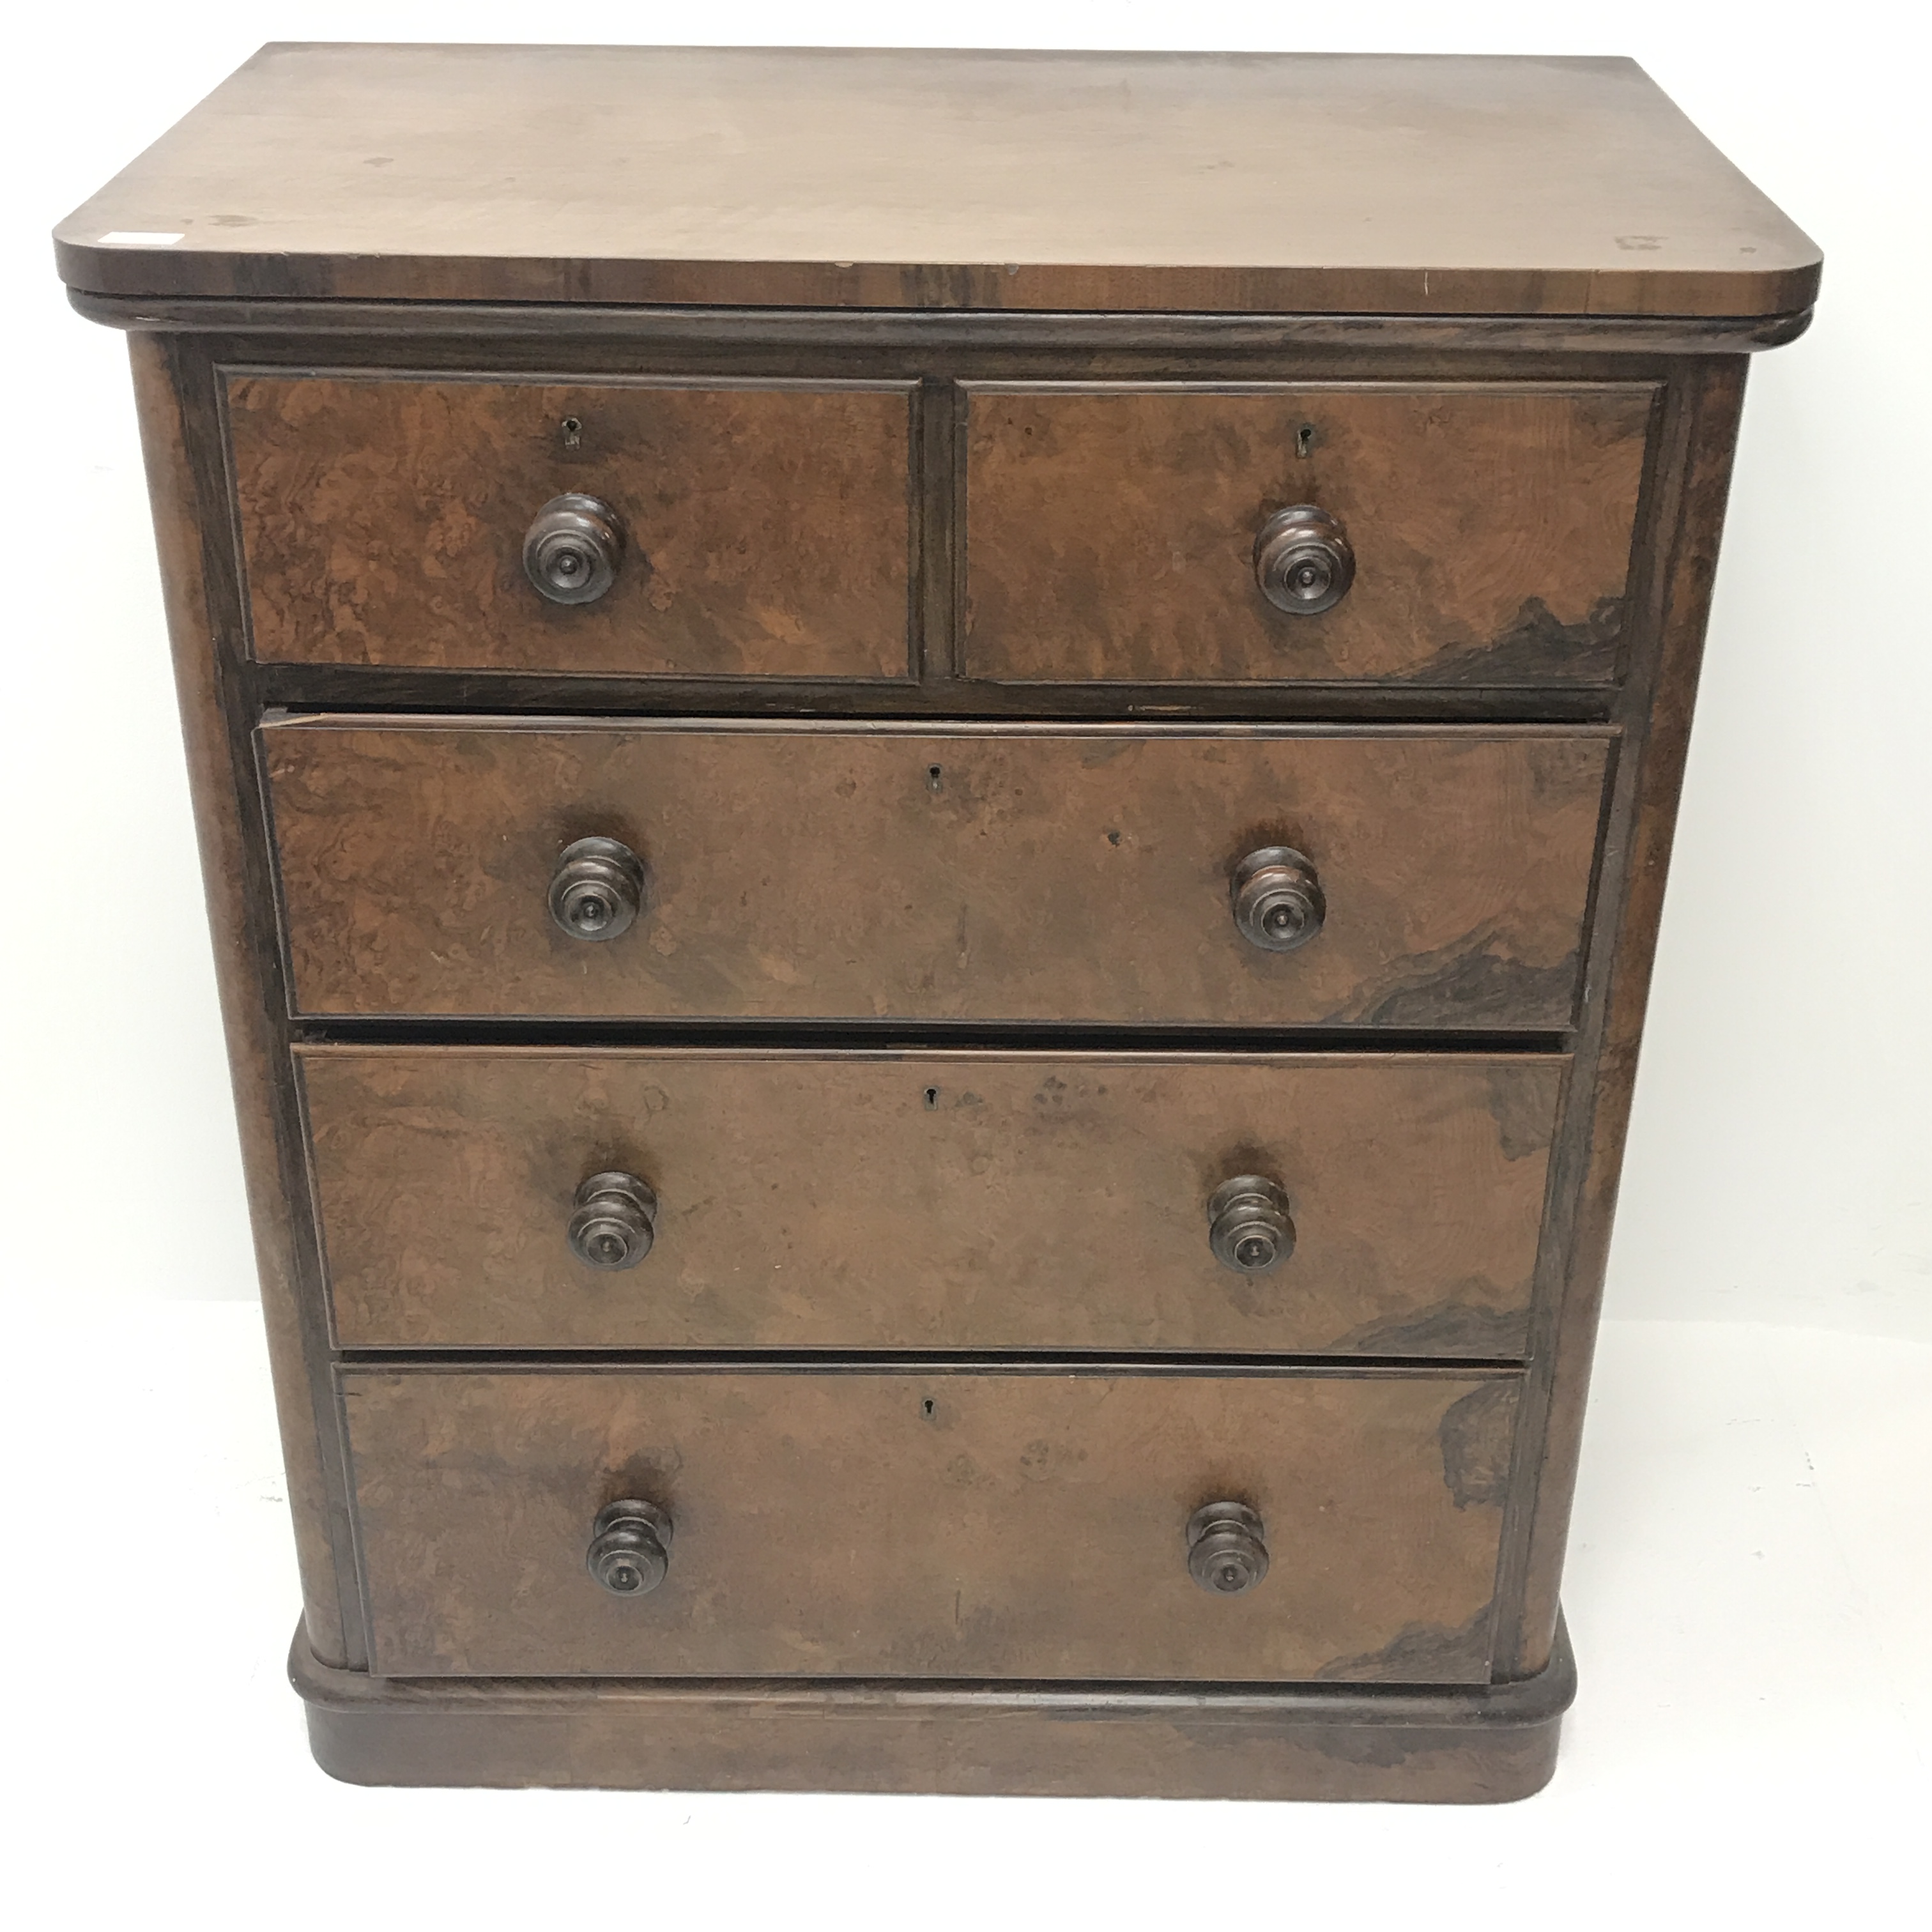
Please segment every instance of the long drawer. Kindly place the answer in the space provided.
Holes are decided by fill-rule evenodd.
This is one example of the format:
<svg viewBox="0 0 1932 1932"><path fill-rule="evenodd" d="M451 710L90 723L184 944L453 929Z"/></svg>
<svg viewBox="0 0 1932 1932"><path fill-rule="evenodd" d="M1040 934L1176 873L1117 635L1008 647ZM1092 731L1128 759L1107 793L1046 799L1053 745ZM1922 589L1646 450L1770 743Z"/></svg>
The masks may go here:
<svg viewBox="0 0 1932 1932"><path fill-rule="evenodd" d="M1066 1373L880 1370L376 1371L357 1368L342 1377L377 1675L830 1677L1457 1682L1483 1680L1517 1384L1510 1376ZM618 1500L650 1505L665 1567L656 1588L616 1594L588 1566L601 1513ZM1244 1511L1208 1550L1189 1540L1215 1504ZM642 1564L609 1568L606 1576L636 1586Z"/></svg>
<svg viewBox="0 0 1932 1932"><path fill-rule="evenodd" d="M298 1052L336 1333L347 1347L566 1348L1094 1349L1512 1358L1523 1352L1556 1108L1567 1062L1555 1056L1190 1056L328 1048ZM1229 1185L1252 1174L1280 1191L1278 1204Z"/></svg>
<svg viewBox="0 0 1932 1932"><path fill-rule="evenodd" d="M303 1014L1018 1021L1555 1030L1570 1024L1613 734L1604 729L851 726L319 718L272 722L262 730L294 1004ZM594 938L569 925L590 878L602 911L628 893L627 920L604 919ZM1255 921L1291 914L1284 946Z"/></svg>

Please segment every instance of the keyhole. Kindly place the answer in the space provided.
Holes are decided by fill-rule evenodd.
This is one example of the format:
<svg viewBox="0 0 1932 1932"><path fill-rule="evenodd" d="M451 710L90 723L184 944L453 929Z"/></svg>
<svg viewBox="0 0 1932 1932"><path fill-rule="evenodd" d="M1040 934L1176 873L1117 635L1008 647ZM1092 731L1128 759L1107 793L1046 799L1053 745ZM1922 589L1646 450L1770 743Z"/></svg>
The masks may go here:
<svg viewBox="0 0 1932 1932"><path fill-rule="evenodd" d="M923 1102L926 1111L937 1110L939 1100L939 1089L936 1087L929 1086L924 1090Z"/></svg>
<svg viewBox="0 0 1932 1932"><path fill-rule="evenodd" d="M935 1414L936 1403L932 1398L926 1398L922 1403L922 1413L926 1417L930 1418Z"/></svg>
<svg viewBox="0 0 1932 1932"><path fill-rule="evenodd" d="M580 419L573 416L563 418L559 426L563 446L566 448L574 449L580 446L582 427Z"/></svg>
<svg viewBox="0 0 1932 1932"><path fill-rule="evenodd" d="M1311 424L1303 424L1298 430L1295 440L1296 452L1298 457L1305 458L1311 454L1317 441L1316 427Z"/></svg>
<svg viewBox="0 0 1932 1932"><path fill-rule="evenodd" d="M927 768L927 782L928 790L937 794L943 788L943 769L939 764L932 764Z"/></svg>

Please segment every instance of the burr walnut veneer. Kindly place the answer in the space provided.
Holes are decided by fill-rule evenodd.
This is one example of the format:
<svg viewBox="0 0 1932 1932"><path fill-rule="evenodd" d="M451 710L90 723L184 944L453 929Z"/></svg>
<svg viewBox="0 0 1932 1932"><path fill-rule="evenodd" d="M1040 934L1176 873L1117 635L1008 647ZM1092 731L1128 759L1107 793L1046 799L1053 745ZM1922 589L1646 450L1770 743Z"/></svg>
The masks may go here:
<svg viewBox="0 0 1932 1932"><path fill-rule="evenodd" d="M1472 1800L1522 1796L1548 1778L1573 1679L1556 1596L1598 1293L1747 356L1803 330L1818 256L1627 62L289 46L266 49L56 234L75 305L129 331L282 1417L304 1601L291 1666L323 1765L361 1780Z"/></svg>

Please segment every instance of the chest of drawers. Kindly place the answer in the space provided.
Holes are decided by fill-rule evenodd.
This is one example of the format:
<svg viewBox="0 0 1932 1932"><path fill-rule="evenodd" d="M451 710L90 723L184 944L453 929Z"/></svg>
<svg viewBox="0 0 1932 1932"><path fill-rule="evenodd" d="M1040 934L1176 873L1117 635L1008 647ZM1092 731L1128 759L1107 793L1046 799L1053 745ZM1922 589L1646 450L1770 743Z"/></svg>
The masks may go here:
<svg viewBox="0 0 1932 1932"><path fill-rule="evenodd" d="M270 47L57 232L75 305L130 332L306 1592L292 1664L323 1765L360 1780L1495 1800L1541 1784L1574 1681L1556 1594L1598 1294L1746 358L1804 328L1817 254L1624 62Z"/></svg>

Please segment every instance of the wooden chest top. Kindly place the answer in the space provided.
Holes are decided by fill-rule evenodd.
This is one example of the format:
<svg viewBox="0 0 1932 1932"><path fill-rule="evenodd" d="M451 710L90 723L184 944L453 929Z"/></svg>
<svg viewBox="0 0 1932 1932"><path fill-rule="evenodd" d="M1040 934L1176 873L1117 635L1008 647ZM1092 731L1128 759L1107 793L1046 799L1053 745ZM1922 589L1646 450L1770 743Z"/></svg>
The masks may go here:
<svg viewBox="0 0 1932 1932"><path fill-rule="evenodd" d="M56 230L58 265L70 286L101 295L1091 310L1769 317L1808 308L1820 280L1818 249L1714 148L1636 64L1624 58L271 44Z"/></svg>

